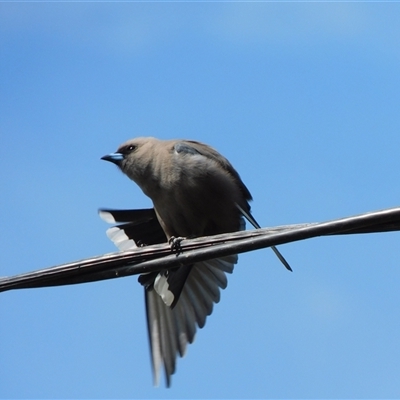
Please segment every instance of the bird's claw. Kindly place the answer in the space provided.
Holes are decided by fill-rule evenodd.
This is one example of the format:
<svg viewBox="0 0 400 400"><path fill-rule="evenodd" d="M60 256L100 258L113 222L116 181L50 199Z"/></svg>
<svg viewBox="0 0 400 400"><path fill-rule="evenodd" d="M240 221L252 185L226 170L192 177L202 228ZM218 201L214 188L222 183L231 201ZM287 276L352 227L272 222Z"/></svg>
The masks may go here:
<svg viewBox="0 0 400 400"><path fill-rule="evenodd" d="M171 250L172 252L177 254L178 255L182 252L181 243L185 238L183 237L176 237L172 236L168 241L171 247Z"/></svg>

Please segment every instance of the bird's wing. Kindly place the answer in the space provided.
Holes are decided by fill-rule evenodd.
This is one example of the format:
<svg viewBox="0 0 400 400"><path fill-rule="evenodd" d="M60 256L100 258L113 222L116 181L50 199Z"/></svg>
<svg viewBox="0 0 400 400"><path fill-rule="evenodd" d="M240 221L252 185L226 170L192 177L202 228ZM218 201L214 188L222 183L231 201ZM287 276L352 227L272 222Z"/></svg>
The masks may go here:
<svg viewBox="0 0 400 400"><path fill-rule="evenodd" d="M207 145L200 142L187 140L179 140L175 145L175 150L179 153L196 154L200 154L212 160L217 163L226 171L233 177L240 189L246 201L249 201L253 199L248 189L243 182L240 177L237 171L233 167L230 162L213 148Z"/></svg>
<svg viewBox="0 0 400 400"><path fill-rule="evenodd" d="M124 223L112 227L107 230L107 235L120 250L126 250L134 248L138 246L165 243L167 239L160 225L155 212L153 208L149 209L127 210L100 209L99 214L102 219L109 223L117 223L122 222Z"/></svg>
<svg viewBox="0 0 400 400"><path fill-rule="evenodd" d="M220 299L220 289L226 288L227 284L226 273L232 273L234 265L237 261L237 254L222 258L196 263L192 267L179 299L174 308L168 307L154 289L145 290L148 331L152 361L154 384L159 384L161 370L164 365L166 385L170 387L171 376L175 371L177 357L185 354L187 345L193 342L197 327L201 328L205 325L206 317L212 313L214 303L218 303Z"/></svg>
<svg viewBox="0 0 400 400"><path fill-rule="evenodd" d="M249 191L242 181L239 175L228 160L211 147L205 144L199 142L186 140L182 140L177 142L174 147L176 152L184 154L191 154L193 155L200 154L215 161L233 177L240 188L245 200L247 200L241 204L235 203L238 209L244 218L250 222L256 229L260 229L260 225L251 214L250 210L251 208L247 201L251 201L252 197ZM276 247L272 246L271 248L278 258L289 271L292 271L290 265Z"/></svg>
<svg viewBox="0 0 400 400"><path fill-rule="evenodd" d="M170 385L171 376L175 371L177 357L185 354L187 345L193 342L197 327L202 328L205 324L207 316L212 313L214 303L218 303L220 299L220 289L226 288L227 284L226 273L232 273L234 265L237 261L237 254L217 259L197 263L193 265L179 268L179 270L190 270L179 298L174 307L167 306L160 296L154 289L154 281L162 274L156 273L144 274L139 277L139 281L145 288L146 312L154 380L155 385L159 383L161 370L164 366L167 387ZM98 214L107 222L123 222L125 223L108 229L107 234L117 247L121 250L127 250L137 246L138 241L149 245L166 242L166 238L153 209L139 210L117 210L101 209ZM244 228L244 220L241 227Z"/></svg>

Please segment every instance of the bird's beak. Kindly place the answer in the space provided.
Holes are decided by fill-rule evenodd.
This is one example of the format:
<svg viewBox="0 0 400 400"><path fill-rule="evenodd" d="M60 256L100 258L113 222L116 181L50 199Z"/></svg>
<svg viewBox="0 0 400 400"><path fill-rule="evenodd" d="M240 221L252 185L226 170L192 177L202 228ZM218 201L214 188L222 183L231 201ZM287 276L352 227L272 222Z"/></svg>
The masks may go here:
<svg viewBox="0 0 400 400"><path fill-rule="evenodd" d="M100 158L103 160L105 160L113 163L117 165L119 165L120 161L122 161L124 158L123 154L119 153L113 153L106 155Z"/></svg>

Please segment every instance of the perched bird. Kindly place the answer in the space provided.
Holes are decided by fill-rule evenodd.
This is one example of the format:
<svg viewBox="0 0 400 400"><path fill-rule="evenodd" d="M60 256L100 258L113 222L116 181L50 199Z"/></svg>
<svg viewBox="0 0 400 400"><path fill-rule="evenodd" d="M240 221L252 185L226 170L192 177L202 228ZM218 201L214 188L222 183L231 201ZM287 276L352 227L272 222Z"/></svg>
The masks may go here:
<svg viewBox="0 0 400 400"><path fill-rule="evenodd" d="M122 251L140 245L149 245L184 238L190 238L232 232L244 229L244 217L258 228L258 224L251 215L249 202L252 198L250 193L229 161L210 146L199 142L186 140L160 140L150 137L140 137L128 141L120 146L117 151L101 158L115 164L131 179L135 182L152 201L155 209L137 210L100 210L100 215L108 222L123 222L108 230L108 235ZM159 383L160 370L164 367L167 386L170 386L171 375L175 372L176 358L185 354L187 344L194 340L197 325L200 329L204 326L207 316L212 313L213 304L220 301L220 290L227 286L226 273L232 273L234 265L237 261L237 254L164 271L140 275L139 281L145 288L145 301L154 380L155 385ZM288 269L291 269L275 247L275 252Z"/></svg>

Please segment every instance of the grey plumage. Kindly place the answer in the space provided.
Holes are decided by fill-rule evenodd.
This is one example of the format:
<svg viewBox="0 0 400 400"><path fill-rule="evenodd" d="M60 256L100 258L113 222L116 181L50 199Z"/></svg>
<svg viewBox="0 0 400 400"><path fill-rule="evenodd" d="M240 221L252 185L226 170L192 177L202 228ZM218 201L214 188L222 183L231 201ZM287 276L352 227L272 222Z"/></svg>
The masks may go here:
<svg viewBox="0 0 400 400"><path fill-rule="evenodd" d="M239 204L245 211L249 209L247 201L251 199L251 195L229 162L212 148L199 142L174 140L163 141L152 138L136 138L121 145L116 154L120 154L124 157L117 164L125 174L138 184L145 194L151 198L160 223L168 239L174 236L192 237L234 231L239 229L239 212L234 203Z"/></svg>
<svg viewBox="0 0 400 400"><path fill-rule="evenodd" d="M145 244L152 244L163 239L163 232L166 240L176 237L196 237L236 231L244 228L243 215L258 225L251 216L248 202L252 199L251 194L227 159L210 146L198 142L185 140L172 140L164 141L153 138L135 138L120 146L117 152L102 158L117 164L122 171L138 185L153 202L154 210L120 211L104 210L103 216L109 216L121 222L129 222L111 229L115 229L110 236L121 249L128 248L140 238ZM220 288L224 289L227 284L226 273L231 273L237 260L237 255L222 258L162 272L154 276L142 276L138 279L145 287L145 295L148 327L154 377L154 382L158 385L160 369L164 366L167 385L170 386L170 377L175 371L176 356L185 354L187 344L193 342L197 324L202 329L215 304L220 300ZM141 228L151 226L146 232L140 237Z"/></svg>

